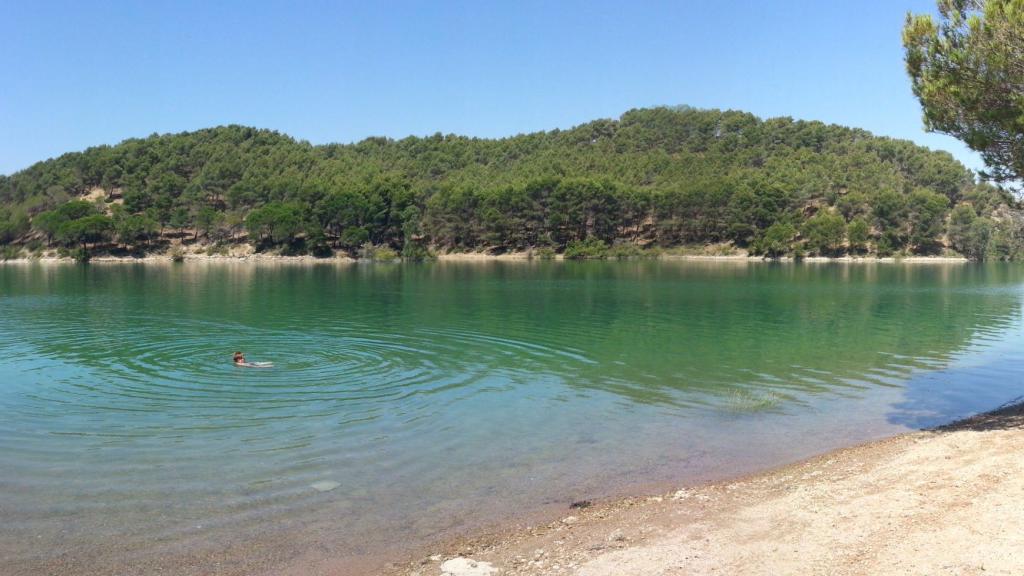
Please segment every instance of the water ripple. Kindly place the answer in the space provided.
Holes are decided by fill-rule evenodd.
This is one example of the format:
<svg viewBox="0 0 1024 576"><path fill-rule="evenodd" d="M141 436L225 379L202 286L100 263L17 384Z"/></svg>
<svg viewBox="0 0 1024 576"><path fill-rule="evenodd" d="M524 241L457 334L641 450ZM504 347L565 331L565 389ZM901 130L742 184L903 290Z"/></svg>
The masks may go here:
<svg viewBox="0 0 1024 576"><path fill-rule="evenodd" d="M379 534L381 549L436 533L439 517L451 525L577 495L648 477L703 479L792 458L908 424L934 421L992 401L1009 390L1022 367L1022 268L727 267L657 263L564 264L504 268L417 266L288 269L160 267L139 269L108 267L0 270L0 509L23 543L64 542L83 551L112 539L139 550L236 537L269 538L274 526L313 538L327 549L365 546L367 534ZM243 369L231 364L232 351L243 350L251 361L273 361L273 369ZM0 555L32 563L34 546L7 551L0 536ZM311 487L324 480L338 485L323 493Z"/></svg>

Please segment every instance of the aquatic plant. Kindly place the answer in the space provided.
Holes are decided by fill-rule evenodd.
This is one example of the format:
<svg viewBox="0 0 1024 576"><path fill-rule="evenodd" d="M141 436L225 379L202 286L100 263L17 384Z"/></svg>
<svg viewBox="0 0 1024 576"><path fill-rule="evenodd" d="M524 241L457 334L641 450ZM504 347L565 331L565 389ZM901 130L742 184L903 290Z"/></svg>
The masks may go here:
<svg viewBox="0 0 1024 576"><path fill-rule="evenodd" d="M784 397L778 392L771 390L735 390L730 393L725 402L726 411L740 413L749 413L770 410L776 408L784 401Z"/></svg>

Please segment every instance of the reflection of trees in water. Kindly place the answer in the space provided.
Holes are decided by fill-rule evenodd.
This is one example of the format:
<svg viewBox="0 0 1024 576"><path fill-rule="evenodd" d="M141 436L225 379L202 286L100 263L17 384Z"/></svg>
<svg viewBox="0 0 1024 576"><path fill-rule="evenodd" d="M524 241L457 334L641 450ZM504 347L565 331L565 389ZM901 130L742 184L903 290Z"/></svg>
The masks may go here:
<svg viewBox="0 0 1024 576"><path fill-rule="evenodd" d="M1016 287L1024 278L1024 268L1002 265L770 265L739 263L688 263L612 262L554 265L529 274L511 267L503 271L510 283L504 290L492 291L484 309L513 308L521 317L516 325L500 317L495 325L486 325L487 314L481 315L482 328L556 347L575 348L597 363L579 365L564 381L578 390L599 389L620 394L638 402L679 404L717 402L750 388L769 390L792 399L806 393L824 392L857 394L857 389L868 385L890 385L915 369L942 366L976 336L998 332L1017 320L1021 301Z"/></svg>
<svg viewBox="0 0 1024 576"><path fill-rule="evenodd" d="M598 357L612 357L629 342L630 366L664 367L645 380L635 382L603 371L594 375L594 381L610 381L617 391L639 401L693 402L726 400L739 389L770 390L795 399L806 393L827 392L857 394L856 389L870 385L889 385L916 369L942 366L976 337L996 334L1020 319L1019 285L1024 278L1024 268L1010 266L808 265L758 265L745 267L741 277L735 268L695 267L687 264L672 278L670 267L661 270L673 286L646 285L653 294L642 304L650 309L639 320L627 313L608 318L601 330L606 336L589 352ZM650 329L638 331L635 326L646 324Z"/></svg>
<svg viewBox="0 0 1024 576"><path fill-rule="evenodd" d="M764 389L792 401L808 393L856 394L859 387L889 384L919 368L941 367L976 337L996 334L1019 319L1024 268L1011 265L787 264L626 261L571 263L451 263L306 266L228 263L143 266L38 267L0 271L0 286L5 294L55 294L69 296L75 305L58 313L96 330L94 342L119 338L146 314L201 319L213 340L231 349L244 345L231 339L232 325L300 331L329 338L361 332L441 343L450 335L442 356L432 361L453 372L465 367L511 373L528 385L530 374L552 374L567 385L566 393L611 392L640 403L715 404L740 392ZM87 363L109 352L106 347L69 347L40 333L33 344ZM51 315L59 311L42 305L28 314Z"/></svg>

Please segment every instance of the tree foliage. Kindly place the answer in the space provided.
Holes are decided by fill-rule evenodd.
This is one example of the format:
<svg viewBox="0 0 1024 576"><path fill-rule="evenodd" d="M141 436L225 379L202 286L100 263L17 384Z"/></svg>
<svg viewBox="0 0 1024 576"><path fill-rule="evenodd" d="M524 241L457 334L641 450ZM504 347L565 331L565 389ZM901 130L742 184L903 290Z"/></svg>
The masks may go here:
<svg viewBox="0 0 1024 576"><path fill-rule="evenodd" d="M757 247L758 251L768 257L775 258L788 254L793 250L793 243L798 230L795 227L787 222L778 222L768 227L763 236L759 241Z"/></svg>
<svg viewBox="0 0 1024 576"><path fill-rule="evenodd" d="M929 15L908 15L903 32L907 68L912 80L914 92L923 105L925 124L928 129L952 135L980 153L996 181L1019 181L1024 174L1024 30L1024 3L1019 0L938 0L940 18L938 22Z"/></svg>
<svg viewBox="0 0 1024 576"><path fill-rule="evenodd" d="M356 253L367 244L420 258L435 251L557 249L631 245L640 247L724 243L757 250L777 223L792 227L794 234L784 241L774 235L770 244L838 254L846 248L842 236L857 222L857 250L879 247L887 251L930 251L941 245L951 205L968 204L994 225L993 237L1017 239L1003 231L1007 210L1016 210L1015 200L997 187L975 181L971 173L948 154L845 127L781 118L763 120L744 112L679 108L633 109L615 120L599 120L571 128L494 140L439 134L401 139L371 138L355 144L314 146L272 131L232 126L136 139L61 156L0 179L0 241L11 242L28 235L53 243L68 243L78 223L58 234L65 223L96 215L112 220L105 230L93 219L91 237L145 249L171 235L216 242L246 239L256 246L330 253L334 248ZM102 188L102 202L84 202L81 197Z"/></svg>
<svg viewBox="0 0 1024 576"><path fill-rule="evenodd" d="M850 251L855 254L863 252L867 250L870 233L870 227L864 218L858 218L847 224L846 234Z"/></svg>
<svg viewBox="0 0 1024 576"><path fill-rule="evenodd" d="M808 249L820 255L829 255L837 253L841 248L845 238L847 223L841 215L826 211L821 211L813 217L807 220L803 225L802 234L806 241Z"/></svg>

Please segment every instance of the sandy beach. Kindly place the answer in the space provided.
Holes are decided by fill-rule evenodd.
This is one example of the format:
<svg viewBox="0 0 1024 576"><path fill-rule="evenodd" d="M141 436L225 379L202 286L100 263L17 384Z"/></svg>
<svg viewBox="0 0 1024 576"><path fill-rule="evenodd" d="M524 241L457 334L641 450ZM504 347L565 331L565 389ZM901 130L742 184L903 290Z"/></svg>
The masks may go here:
<svg viewBox="0 0 1024 576"><path fill-rule="evenodd" d="M765 575L790 574L847 575L1024 574L1024 510L1019 501L1024 489L1024 408L1019 404L935 430L912 433L834 452L798 464L736 480L677 490L660 495L567 508L562 518L544 525L515 527L501 533L451 543L449 547L406 565L394 566L391 574L472 576L505 575L655 576L720 574Z"/></svg>
<svg viewBox="0 0 1024 576"><path fill-rule="evenodd" d="M208 254L198 251L184 253L177 259L190 262L235 262L314 263L327 264L336 263L347 264L363 261L341 253L328 257L316 257L309 255L288 256L271 253L259 253L250 249L237 251L227 254ZM843 256L839 257L810 257L799 259L804 263L876 263L931 264L966 263L970 260L956 256L861 257ZM514 252L499 254L479 252L437 254L434 260L444 262L511 262L544 261L528 252ZM662 254L650 259L673 261L719 262L763 262L770 261L760 256L752 256L745 254L727 255L675 254ZM125 256L97 255L90 259L90 263L156 263L163 264L176 261L170 254L149 254L141 257ZM0 260L0 264L19 265L37 263L47 264L62 263L76 263L72 258L59 256L53 252L40 257ZM794 262L792 257L783 257L774 260L780 262ZM563 261L562 254L557 254L551 260Z"/></svg>

